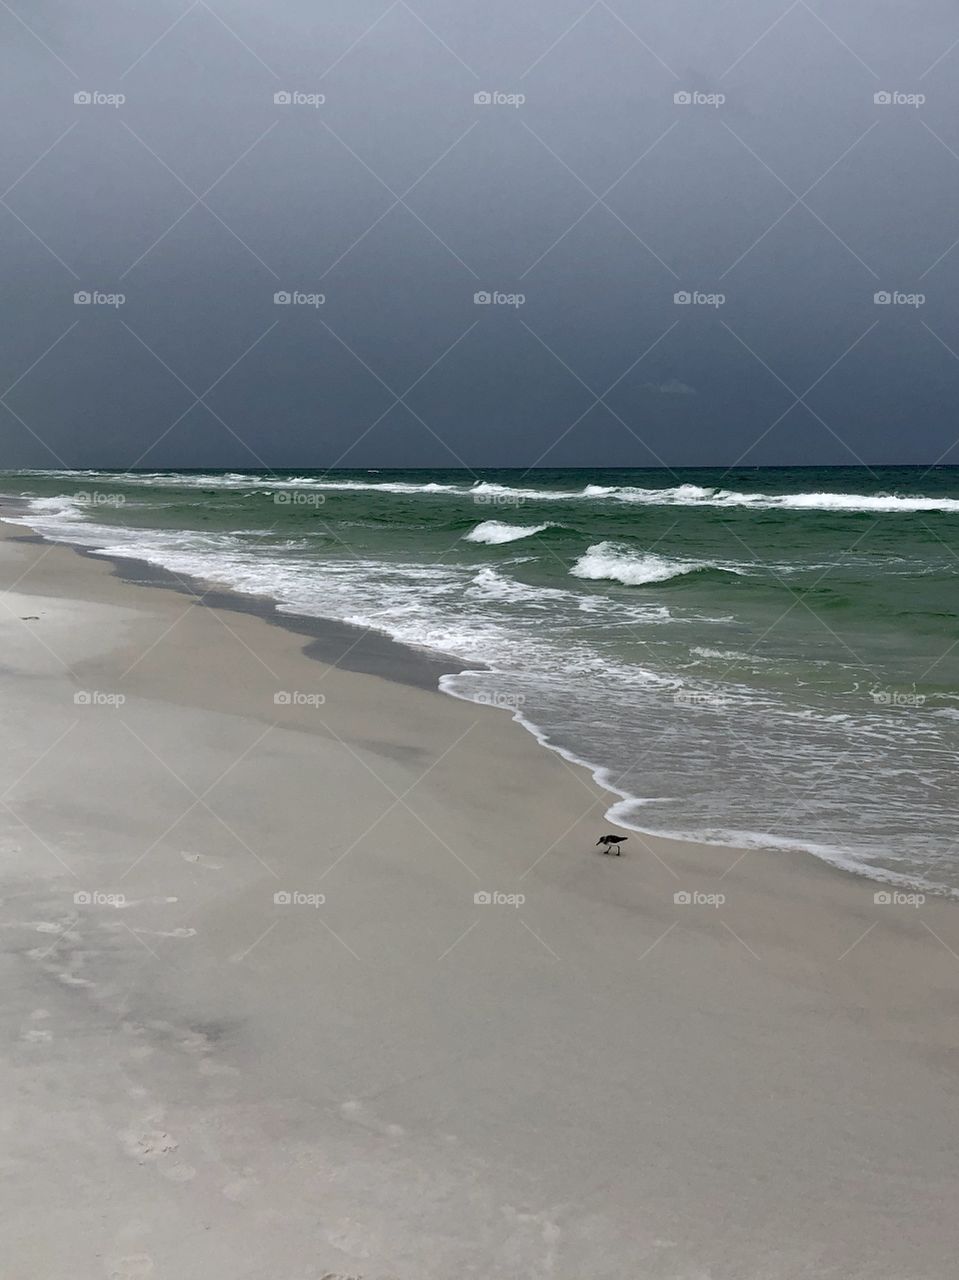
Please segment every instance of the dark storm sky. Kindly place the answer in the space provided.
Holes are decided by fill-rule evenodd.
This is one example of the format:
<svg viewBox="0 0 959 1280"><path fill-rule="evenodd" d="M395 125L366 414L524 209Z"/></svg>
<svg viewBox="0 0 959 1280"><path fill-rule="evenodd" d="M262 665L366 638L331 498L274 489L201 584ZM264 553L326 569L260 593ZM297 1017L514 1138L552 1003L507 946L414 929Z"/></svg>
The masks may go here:
<svg viewBox="0 0 959 1280"><path fill-rule="evenodd" d="M0 7L5 132L0 153L2 300L0 466L452 466L959 462L959 12L953 0L485 0L149 0L12 0ZM279 291L325 295L322 306L274 303ZM74 303L81 291L125 295L123 305ZM523 305L474 303L478 291L526 296ZM326 95L323 105L273 103L280 92ZM74 103L76 93L125 94L125 103ZM525 102L474 103L482 92L525 96ZM679 291L726 299L676 304ZM877 93L926 98L876 103ZM880 291L903 296L884 306L873 301Z"/></svg>

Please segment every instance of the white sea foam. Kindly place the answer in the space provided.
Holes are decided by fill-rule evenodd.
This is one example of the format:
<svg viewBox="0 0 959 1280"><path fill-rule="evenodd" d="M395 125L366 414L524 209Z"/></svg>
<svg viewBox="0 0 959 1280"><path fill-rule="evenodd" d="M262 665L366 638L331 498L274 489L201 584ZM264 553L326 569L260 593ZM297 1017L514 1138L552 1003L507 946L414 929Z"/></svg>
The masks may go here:
<svg viewBox="0 0 959 1280"><path fill-rule="evenodd" d="M693 646L690 650L691 654L708 659L717 659L728 662L739 661L746 661L752 663L768 661L754 653L749 653L732 650L721 650L704 646Z"/></svg>
<svg viewBox="0 0 959 1280"><path fill-rule="evenodd" d="M488 567L484 567L475 576L466 593L468 597L505 602L520 602L534 608L540 609L561 601L575 607L579 602L572 592L561 589L526 584Z"/></svg>
<svg viewBox="0 0 959 1280"><path fill-rule="evenodd" d="M478 499L521 499L534 501L571 499L583 495L576 491L556 489L550 490L519 486L513 486L490 482L477 482L472 486L458 491Z"/></svg>
<svg viewBox="0 0 959 1280"><path fill-rule="evenodd" d="M499 521L492 520L480 523L463 537L466 541L496 545L514 542L537 534L552 526L548 523L533 525L514 525Z"/></svg>
<svg viewBox="0 0 959 1280"><path fill-rule="evenodd" d="M254 489L267 494L276 490L297 489L337 492L365 492L398 495L466 496L483 500L565 501L614 502L656 506L694 506L775 510L895 513L930 512L959 513L959 498L888 493L869 494L817 491L787 494L751 493L685 483L657 488L636 486L589 484L580 489L543 488L478 481L471 483L338 479L335 472L321 477L307 476L279 477L239 473L185 475L173 472L125 473L65 470L61 471L20 471L18 475L90 479L97 476L110 485L214 489Z"/></svg>
<svg viewBox="0 0 959 1280"><path fill-rule="evenodd" d="M959 512L959 499L946 497L905 496L893 494L868 494L817 492L786 494L749 493L733 490L707 488L686 484L674 487L654 489L625 486L588 486L581 494L568 496L594 498L606 497L623 502L645 505L671 505L728 508L751 508L761 510L830 511L853 513Z"/></svg>
<svg viewBox="0 0 959 1280"><path fill-rule="evenodd" d="M761 509L826 510L851 513L860 512L894 513L927 512L959 512L959 499L943 497L904 496L892 494L879 494L871 495L819 492L780 495L748 494L735 491L720 490L706 500L706 505L754 507Z"/></svg>
<svg viewBox="0 0 959 1280"><path fill-rule="evenodd" d="M740 574L743 570L702 561L674 559L652 553L639 553L613 542L603 542L590 546L569 571L575 577L592 580L609 580L632 586L661 582L702 570L716 568Z"/></svg>

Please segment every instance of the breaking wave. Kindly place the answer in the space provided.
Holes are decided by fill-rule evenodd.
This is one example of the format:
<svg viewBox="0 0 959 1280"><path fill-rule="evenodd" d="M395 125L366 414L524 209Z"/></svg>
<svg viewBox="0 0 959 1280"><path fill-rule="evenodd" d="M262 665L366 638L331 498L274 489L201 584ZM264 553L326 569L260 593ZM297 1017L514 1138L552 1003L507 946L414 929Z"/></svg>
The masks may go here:
<svg viewBox="0 0 959 1280"><path fill-rule="evenodd" d="M817 491L784 494L754 493L687 483L659 488L624 485L588 484L580 489L542 488L478 481L471 483L347 479L328 476L273 476L251 473L185 474L157 472L118 473L83 471L22 471L14 475L89 479L99 477L112 486L230 489L263 491L304 490L320 492L364 492L406 496L469 497L479 504L559 501L610 502L655 506L692 506L765 510L820 511L881 514L931 512L959 513L959 497Z"/></svg>
<svg viewBox="0 0 959 1280"><path fill-rule="evenodd" d="M584 579L616 581L628 586L636 586L665 581L697 572L713 570L742 574L742 570L704 561L684 561L649 553L638 553L613 542L602 542L589 547L570 569L572 576Z"/></svg>
<svg viewBox="0 0 959 1280"><path fill-rule="evenodd" d="M465 541L495 545L514 542L537 534L552 526L548 523L533 525L514 525L494 520L480 523L463 537Z"/></svg>

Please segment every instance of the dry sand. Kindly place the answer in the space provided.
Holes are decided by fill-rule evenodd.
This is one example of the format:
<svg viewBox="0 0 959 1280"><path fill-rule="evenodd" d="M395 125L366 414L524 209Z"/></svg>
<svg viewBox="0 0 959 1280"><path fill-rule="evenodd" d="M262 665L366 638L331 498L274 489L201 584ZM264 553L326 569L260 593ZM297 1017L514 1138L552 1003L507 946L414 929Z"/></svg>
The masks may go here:
<svg viewBox="0 0 959 1280"><path fill-rule="evenodd" d="M395 670L397 680L336 668L303 653L304 637L251 612L207 607L179 591L120 580L107 562L23 538L24 529L4 525L0 553L0 694L5 742L0 777L4 1208L0 1257L8 1280L169 1277L173 1280L467 1280L806 1280L952 1280L959 1245L955 1138L959 1033L959 916L953 903L876 904L878 886L797 855L704 848L631 835L621 859L594 850L609 799L582 771L540 747L504 714L432 693L419 657L350 635L345 665ZM673 902L677 893L726 896L721 905ZM523 903L473 903L477 892L525 896Z"/></svg>

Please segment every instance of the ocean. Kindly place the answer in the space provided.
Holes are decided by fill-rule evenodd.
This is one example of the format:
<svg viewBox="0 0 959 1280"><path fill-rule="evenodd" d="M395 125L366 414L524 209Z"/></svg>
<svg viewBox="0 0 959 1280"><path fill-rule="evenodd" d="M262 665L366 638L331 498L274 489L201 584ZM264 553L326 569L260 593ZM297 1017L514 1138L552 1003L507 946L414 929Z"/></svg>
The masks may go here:
<svg viewBox="0 0 959 1280"><path fill-rule="evenodd" d="M447 656L446 694L504 709L550 747L587 766L611 793L610 818L632 829L732 845L804 851L880 880L959 894L956 812L959 735L959 468L852 468L651 470L181 472L23 471L0 473L0 491L28 500L27 523L44 535L271 599L285 612L335 618Z"/></svg>

